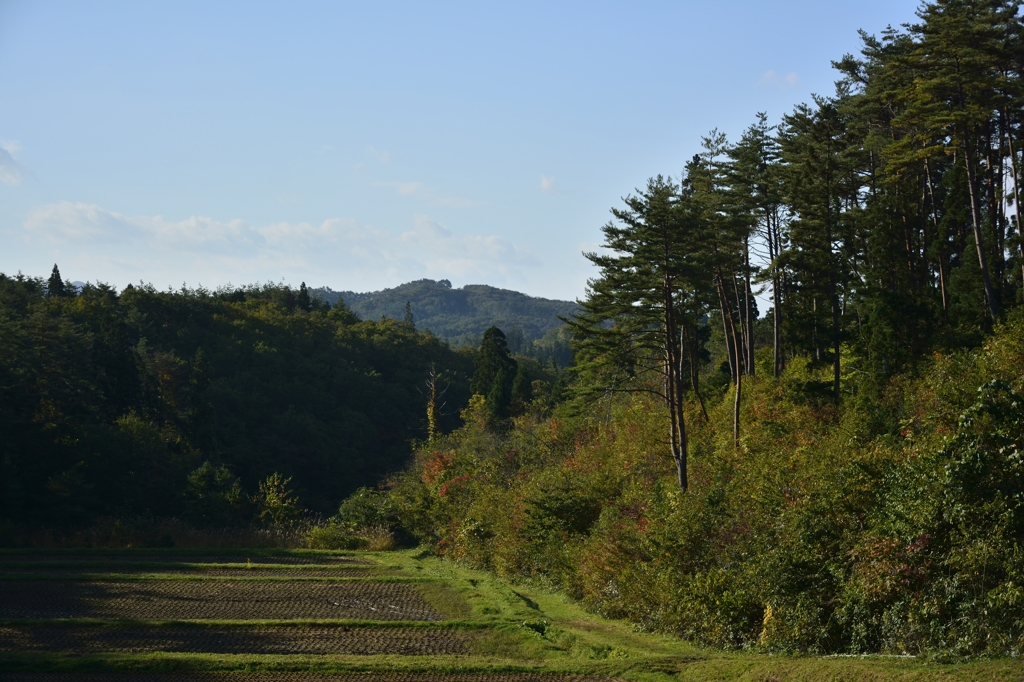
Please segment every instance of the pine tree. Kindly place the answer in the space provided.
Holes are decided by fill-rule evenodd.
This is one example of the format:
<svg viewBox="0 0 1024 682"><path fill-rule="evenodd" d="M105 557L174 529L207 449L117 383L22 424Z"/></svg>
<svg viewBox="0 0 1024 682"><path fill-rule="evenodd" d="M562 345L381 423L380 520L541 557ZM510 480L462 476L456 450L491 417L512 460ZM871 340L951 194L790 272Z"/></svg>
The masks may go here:
<svg viewBox="0 0 1024 682"><path fill-rule="evenodd" d="M502 420L508 417L508 409L511 402L512 384L519 365L511 356L508 350L505 335L499 328L493 326L486 330L475 358L475 369L470 388L473 393L485 396L488 410L494 419Z"/></svg>
<svg viewBox="0 0 1024 682"><path fill-rule="evenodd" d="M296 299L296 306L302 310L308 312L313 308L311 299L305 282L302 282Z"/></svg>
<svg viewBox="0 0 1024 682"><path fill-rule="evenodd" d="M615 221L603 226L604 247L613 254L584 253L600 270L599 276L591 281L580 311L568 322L573 332L582 392L600 397L616 391L654 392L662 397L669 412L669 444L681 489L688 488L688 443L682 403L685 391L684 328L695 323L707 311L707 278L709 258L691 198L669 179L659 175L649 180L645 188L624 199L625 208L612 208Z"/></svg>
<svg viewBox="0 0 1024 682"><path fill-rule="evenodd" d="M51 297L65 297L72 295L71 288L62 279L57 264L54 264L51 274L47 282L47 295Z"/></svg>

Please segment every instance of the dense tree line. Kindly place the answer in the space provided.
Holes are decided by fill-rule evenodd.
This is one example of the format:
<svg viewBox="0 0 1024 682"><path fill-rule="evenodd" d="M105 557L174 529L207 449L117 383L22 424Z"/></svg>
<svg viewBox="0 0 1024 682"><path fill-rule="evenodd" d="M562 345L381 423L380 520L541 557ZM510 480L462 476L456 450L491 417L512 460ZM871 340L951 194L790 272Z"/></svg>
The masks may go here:
<svg viewBox="0 0 1024 682"><path fill-rule="evenodd" d="M874 37L865 35L861 58L848 55L834 64L841 76L834 94L800 106L772 127L763 114L734 144L713 130L678 182L660 175L629 197L604 229L606 252L585 254L600 269L573 323L584 391L651 390L663 397L671 416L668 439L682 488L686 487L687 438L682 405L690 389L701 398L696 376L706 349L707 321L720 329L733 396L733 439L740 444L743 380L757 372L758 326L771 325L772 358L766 370L777 378L796 356L830 368L830 380L817 383L837 403L853 393L877 391L890 376L912 369L931 352L976 346L1021 298L1024 250L1019 207L1024 120L1022 21L1018 2L1006 0L945 0L921 5L918 23ZM757 320L755 296L762 286L773 303L764 322Z"/></svg>
<svg viewBox="0 0 1024 682"><path fill-rule="evenodd" d="M363 491L340 509L342 522L389 526L456 560L518 580L555 587L603 614L714 646L785 652L910 654L947 660L976 655L1018 656L1024 644L1024 561L1024 465L1024 276L1017 187L1022 160L1021 23L1018 3L946 0L922 5L919 24L865 39L863 55L836 62L841 77L835 94L798 107L773 127L762 114L734 145L714 131L678 180L657 175L612 211L601 252L587 255L599 270L570 325L575 355L563 401L534 401L500 421L511 363L497 334L486 338L461 429L420 445L411 466L381 492ZM756 299L762 289L771 309L759 316Z"/></svg>
<svg viewBox="0 0 1024 682"><path fill-rule="evenodd" d="M478 347L485 331L492 326L500 327L506 335L510 352L519 355L526 355L547 363L553 356L562 367L567 364L570 352L567 341L559 332L563 326L558 317L571 315L576 309L576 303L533 297L517 292L484 285L468 285L455 289L448 280L421 279L377 292L361 293L347 291L337 292L327 288L313 290L329 302L341 299L362 319L378 319L382 317L405 319L407 309L418 329L428 330L454 347Z"/></svg>
<svg viewBox="0 0 1024 682"><path fill-rule="evenodd" d="M342 303L333 307L301 288L271 285L217 291L187 290L161 292L147 286L129 286L119 293L109 286L88 284L80 290L65 282L56 267L48 281L21 276L0 276L0 519L53 525L85 523L98 515L186 517L197 524L246 523L258 512L251 501L261 495L297 495L302 507L328 513L345 496L362 485L374 485L406 462L411 441L427 437L427 380L431 375L445 397L432 414L437 432L450 431L460 423L456 407L467 402L473 352L455 352L435 337L397 320L362 321Z"/></svg>

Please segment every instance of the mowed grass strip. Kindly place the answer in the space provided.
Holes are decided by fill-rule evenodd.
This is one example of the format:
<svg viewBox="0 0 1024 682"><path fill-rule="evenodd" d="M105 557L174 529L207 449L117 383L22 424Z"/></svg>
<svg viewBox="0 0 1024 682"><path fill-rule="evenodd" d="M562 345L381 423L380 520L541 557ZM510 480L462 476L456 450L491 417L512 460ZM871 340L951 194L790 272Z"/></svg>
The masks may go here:
<svg viewBox="0 0 1024 682"><path fill-rule="evenodd" d="M415 584L388 582L240 580L180 580L117 582L53 580L0 581L0 619L94 618L152 620L261 619L344 619L440 621L445 617L426 600Z"/></svg>
<svg viewBox="0 0 1024 682"><path fill-rule="evenodd" d="M227 627L223 626L198 627L178 626L29 627L0 626L0 652L30 653L35 652L71 654L104 653L157 653L273 654L437 656L469 653L468 641L479 633L457 629L347 627L341 626L268 627L264 626Z"/></svg>

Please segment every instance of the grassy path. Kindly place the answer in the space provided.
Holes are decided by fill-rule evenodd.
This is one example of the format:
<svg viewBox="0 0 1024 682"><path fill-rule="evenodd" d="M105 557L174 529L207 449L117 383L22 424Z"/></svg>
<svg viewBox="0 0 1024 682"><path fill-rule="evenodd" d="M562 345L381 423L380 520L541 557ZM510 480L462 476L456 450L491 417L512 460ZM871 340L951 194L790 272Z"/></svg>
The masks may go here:
<svg viewBox="0 0 1024 682"><path fill-rule="evenodd" d="M511 586L488 574L464 569L415 552L367 553L248 550L133 550L121 551L0 552L0 681L46 682L72 680L269 680L356 682L532 682L539 679L572 682L613 678L646 682L708 680L1024 680L1024 664L1009 659L945 665L879 658L774 657L704 650L670 637L638 633L626 624L597 618L557 595Z"/></svg>

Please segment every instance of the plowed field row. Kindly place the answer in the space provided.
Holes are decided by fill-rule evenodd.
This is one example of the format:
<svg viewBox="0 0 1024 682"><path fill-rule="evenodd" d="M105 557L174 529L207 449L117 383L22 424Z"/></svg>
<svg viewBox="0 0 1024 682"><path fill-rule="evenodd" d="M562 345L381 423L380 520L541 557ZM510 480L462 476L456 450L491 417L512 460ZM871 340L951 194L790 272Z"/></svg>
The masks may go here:
<svg viewBox="0 0 1024 682"><path fill-rule="evenodd" d="M63 553L27 552L8 553L0 552L0 566L24 563L52 562L81 563L103 562L113 565L123 562L138 563L245 564L249 561L255 564L308 565L328 565L341 564L367 566L373 566L372 562L360 558L341 555L282 555L253 553L249 554L241 553L196 552L182 553L130 553L126 552Z"/></svg>
<svg viewBox="0 0 1024 682"><path fill-rule="evenodd" d="M149 674L141 673L80 673L75 675L39 673L7 674L0 673L0 682L68 682L73 679L77 682L282 682L610 682L613 678L583 675L558 675L539 673L461 673L443 674L415 673L342 673L338 674L294 673L259 673L237 674L187 673Z"/></svg>
<svg viewBox="0 0 1024 682"><path fill-rule="evenodd" d="M284 581L167 581L117 582L0 580L0 618L10 619L85 618L113 618L138 620L273 619L353 619L438 621L443 617L427 603L413 585L400 583Z"/></svg>
<svg viewBox="0 0 1024 682"><path fill-rule="evenodd" d="M306 578L360 578L380 576L380 572L364 569L334 568L286 568L244 567L230 568L214 567L206 568L202 567L192 568L169 567L156 569L107 566L100 568L91 566L53 568L45 567L37 567L29 569L9 568L0 569L0 580L7 579L13 574L21 576L35 575L40 577L49 576L94 576L102 574L127 575L151 575L211 577L273 577L301 579Z"/></svg>
<svg viewBox="0 0 1024 682"><path fill-rule="evenodd" d="M0 652L59 652L74 654L109 652L126 653L171 652L175 653L361 655L395 654L416 656L464 654L470 633L455 631L418 628L272 627L0 627Z"/></svg>

